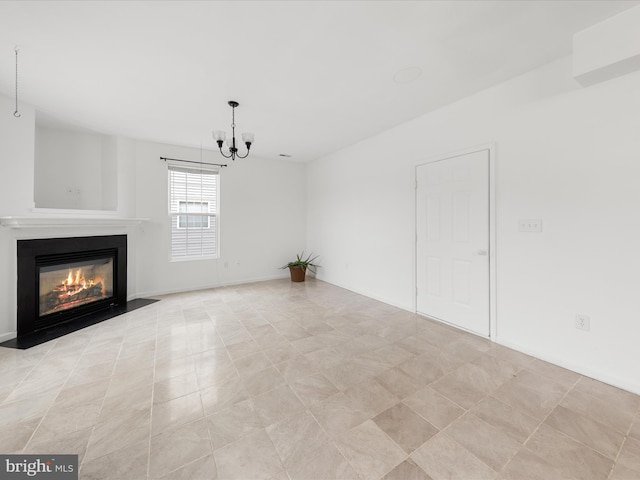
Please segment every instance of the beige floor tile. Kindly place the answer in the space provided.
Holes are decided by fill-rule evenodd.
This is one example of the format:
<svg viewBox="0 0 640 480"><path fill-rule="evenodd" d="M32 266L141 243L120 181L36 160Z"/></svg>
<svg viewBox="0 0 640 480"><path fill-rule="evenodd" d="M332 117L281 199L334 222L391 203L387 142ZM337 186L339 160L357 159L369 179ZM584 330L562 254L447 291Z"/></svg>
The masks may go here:
<svg viewBox="0 0 640 480"><path fill-rule="evenodd" d="M473 338L470 336L461 336L441 347L445 351L449 354L459 359L464 362L476 362L490 347L485 341L478 338Z"/></svg>
<svg viewBox="0 0 640 480"><path fill-rule="evenodd" d="M420 355L412 358L398 365L398 368L421 384L427 385L444 376L446 372L442 365L431 361Z"/></svg>
<svg viewBox="0 0 640 480"><path fill-rule="evenodd" d="M618 463L630 469L640 472L640 440L634 439L636 438L627 437L623 445L618 458Z"/></svg>
<svg viewBox="0 0 640 480"><path fill-rule="evenodd" d="M634 417L634 412L627 410L617 408L613 408L611 403L587 393L583 390L574 388L563 398L560 404L561 405L579 414L606 425L623 434L627 433Z"/></svg>
<svg viewBox="0 0 640 480"><path fill-rule="evenodd" d="M151 435L157 435L165 431L186 423L202 418L204 415L201 398L199 392L196 392L165 402L154 405L152 412Z"/></svg>
<svg viewBox="0 0 640 480"><path fill-rule="evenodd" d="M87 451L87 458L88 460L100 457L117 450L128 444L137 443L149 438L151 427L151 409L140 410L142 411L133 410L123 414L110 417L95 426L92 431Z"/></svg>
<svg viewBox="0 0 640 480"><path fill-rule="evenodd" d="M478 403L490 393L488 378L484 371L474 365L467 364L441 378L430 385L435 390L450 400L466 409L469 409Z"/></svg>
<svg viewBox="0 0 640 480"><path fill-rule="evenodd" d="M155 369L154 381L159 382L171 378L195 372L195 367L193 359L189 356L185 356L180 358L174 358L167 360L162 360L163 356L160 356L161 360L156 364Z"/></svg>
<svg viewBox="0 0 640 480"><path fill-rule="evenodd" d="M624 440L624 435L618 432L606 425L590 419L562 406L557 406L545 421L545 423L614 460Z"/></svg>
<svg viewBox="0 0 640 480"><path fill-rule="evenodd" d="M196 373L200 389L205 389L209 387L217 387L220 385L238 378L238 372L233 362L229 361L209 363L209 365L203 365L198 368L199 360L196 363Z"/></svg>
<svg viewBox="0 0 640 480"><path fill-rule="evenodd" d="M92 428L78 431L63 435L58 436L54 439L40 442L34 436L24 450L24 453L39 454L73 454L78 455L78 464L82 463L85 457L90 436L92 432Z"/></svg>
<svg viewBox="0 0 640 480"><path fill-rule="evenodd" d="M581 377L579 374L544 361L535 358L532 362L527 365L526 370L533 372L548 378L558 383L569 386L573 386Z"/></svg>
<svg viewBox="0 0 640 480"><path fill-rule="evenodd" d="M229 345L226 347L230 357L235 361L248 356L257 354L261 352L261 347L252 339L247 339L247 340Z"/></svg>
<svg viewBox="0 0 640 480"><path fill-rule="evenodd" d="M466 411L434 390L430 387L425 387L404 399L403 402L413 410L439 429L443 429L460 416Z"/></svg>
<svg viewBox="0 0 640 480"><path fill-rule="evenodd" d="M115 363L114 361L107 361L109 362L98 363L81 367L76 367L68 378L64 386L67 387L85 384L95 381L97 379L107 378L111 376L113 372Z"/></svg>
<svg viewBox="0 0 640 480"><path fill-rule="evenodd" d="M326 400L335 394L339 393L339 391L325 376L320 373L318 373L308 376L299 378L291 382L290 385L293 390L306 406L308 407L319 402Z"/></svg>
<svg viewBox="0 0 640 480"><path fill-rule="evenodd" d="M534 431L538 426L540 421L533 418L502 402L490 396L484 399L471 410L475 415L492 426L496 427L519 442L524 442Z"/></svg>
<svg viewBox="0 0 640 480"><path fill-rule="evenodd" d="M343 480L361 480L349 463L337 449L333 443L327 443L320 447L314 455L310 456L307 462L287 471L291 480L334 480L338 479Z"/></svg>
<svg viewBox="0 0 640 480"><path fill-rule="evenodd" d="M278 332L286 338L290 342L311 336L311 333L293 321L282 321L274 324L274 326Z"/></svg>
<svg viewBox="0 0 640 480"><path fill-rule="evenodd" d="M264 370L266 368L271 366L269 359L260 351L235 360L233 360L239 374L243 378L247 378L260 371Z"/></svg>
<svg viewBox="0 0 640 480"><path fill-rule="evenodd" d="M192 423L182 425L172 430L166 431L156 436L151 438L150 449L150 462L149 473L152 478L161 477L167 473L182 467L204 456L211 454L212 450L209 439L209 434L205 420L201 419Z"/></svg>
<svg viewBox="0 0 640 480"><path fill-rule="evenodd" d="M433 480L432 478L410 459L407 459L382 478L382 480Z"/></svg>
<svg viewBox="0 0 640 480"><path fill-rule="evenodd" d="M110 480L141 479L146 477L149 460L148 449L148 441L144 441L136 444L127 446L102 457L89 461L85 461L80 468L80 477L84 480Z"/></svg>
<svg viewBox="0 0 640 480"><path fill-rule="evenodd" d="M485 354L508 362L520 369L524 368L532 362L535 358L512 349L503 346L496 343L494 343L489 350L486 351Z"/></svg>
<svg viewBox="0 0 640 480"><path fill-rule="evenodd" d="M214 455L207 455L188 464L161 477L162 480L217 480L217 470L213 456Z"/></svg>
<svg viewBox="0 0 640 480"><path fill-rule="evenodd" d="M435 479L466 480L487 480L495 478L496 472L444 433L440 433L429 440L411 455L411 459L431 477Z"/></svg>
<svg viewBox="0 0 640 480"><path fill-rule="evenodd" d="M268 426L280 421L302 411L306 408L287 384L265 393L252 398L254 406L264 426Z"/></svg>
<svg viewBox="0 0 640 480"><path fill-rule="evenodd" d="M107 397L116 395L126 393L132 389L137 388L143 385L154 383L154 367L147 367L128 371L124 373L114 374L111 379L106 395Z"/></svg>
<svg viewBox="0 0 640 480"><path fill-rule="evenodd" d="M471 413L468 413L448 426L445 431L448 435L473 454L496 471L500 471L517 452L523 445L499 429L485 422Z"/></svg>
<svg viewBox="0 0 640 480"><path fill-rule="evenodd" d="M7 403L16 402L39 395L49 394L52 396L56 396L62 389L66 381L67 377L53 377L49 379L40 379L28 381L24 381L14 388L11 393L7 396L6 401Z"/></svg>
<svg viewBox="0 0 640 480"><path fill-rule="evenodd" d="M363 478L379 478L392 470L406 458L406 453L390 439L373 421L369 420L348 431L336 439L336 446L349 462L357 473Z"/></svg>
<svg viewBox="0 0 640 480"><path fill-rule="evenodd" d="M406 350L415 355L419 355L431 349L435 346L427 341L426 339L419 335L411 335L395 342L395 346L396 345Z"/></svg>
<svg viewBox="0 0 640 480"><path fill-rule="evenodd" d="M517 376L496 390L492 395L499 400L536 419L543 420L557 405L567 392L568 388L543 377L537 374L526 371L520 371Z"/></svg>
<svg viewBox="0 0 640 480"><path fill-rule="evenodd" d="M352 386L366 379L381 373L378 369L364 363L354 363L352 358L336 366L320 371L337 387L343 391Z"/></svg>
<svg viewBox="0 0 640 480"><path fill-rule="evenodd" d="M398 403L375 417L373 421L409 455L434 435L438 433L439 430L421 417L403 403Z"/></svg>
<svg viewBox="0 0 640 480"><path fill-rule="evenodd" d="M395 366L374 377L375 380L399 398L402 399L414 393L425 386Z"/></svg>
<svg viewBox="0 0 640 480"><path fill-rule="evenodd" d="M289 342L284 336L274 330L273 332L263 335L259 337L254 337L255 342L259 345L262 350L276 347L284 344L288 344Z"/></svg>
<svg viewBox="0 0 640 480"><path fill-rule="evenodd" d="M621 464L616 464L607 480L637 480L640 476L640 471L630 469L625 466Z"/></svg>
<svg viewBox="0 0 640 480"><path fill-rule="evenodd" d="M582 377L575 386L575 390L587 393L607 403L617 409L626 412L631 412L636 413L640 405L640 396L617 388L587 377Z"/></svg>
<svg viewBox="0 0 640 480"><path fill-rule="evenodd" d="M290 343L286 343L272 348L265 349L263 352L267 357L274 365L291 360L297 358L301 358L302 356Z"/></svg>
<svg viewBox="0 0 640 480"><path fill-rule="evenodd" d="M353 406L353 403L343 393L339 393L322 402L317 403L310 407L314 416L321 425L330 436L335 437L360 424L371 417L361 410Z"/></svg>
<svg viewBox="0 0 640 480"><path fill-rule="evenodd" d="M242 437L238 440L215 451L214 455L219 479L250 479L255 480L270 479L284 469L277 452L265 431L262 429Z"/></svg>
<svg viewBox="0 0 640 480"><path fill-rule="evenodd" d="M357 336L354 340L365 345L370 349L378 349L388 344L387 340L383 338L373 334L366 334Z"/></svg>
<svg viewBox="0 0 640 480"><path fill-rule="evenodd" d="M153 385L149 383L133 389L126 393L120 393L111 396L107 395L101 408L97 423L105 422L112 418L125 415L135 411L142 411L151 408L152 404L152 393Z"/></svg>
<svg viewBox="0 0 640 480"><path fill-rule="evenodd" d="M587 478L595 480L606 479L613 465L613 461L547 425L542 424L536 432L526 443L525 447L562 472L563 475L569 478L582 479Z"/></svg>
<svg viewBox="0 0 640 480"><path fill-rule="evenodd" d="M252 396L267 392L286 383L284 378L276 368L271 366L244 378L243 381L247 392Z"/></svg>
<svg viewBox="0 0 640 480"><path fill-rule="evenodd" d="M403 348L397 345L390 344L392 345L386 345L373 351L372 354L377 357L386 362L390 367L395 366L408 360L414 357L414 354Z"/></svg>
<svg viewBox="0 0 640 480"><path fill-rule="evenodd" d="M630 429L629 430L629 436L630 436L636 439L640 439L640 415L636 415L635 420Z"/></svg>
<svg viewBox="0 0 640 480"><path fill-rule="evenodd" d="M308 376L318 372L317 367L309 360L303 356L301 357L290 360L277 364L276 367L282 376L289 382L293 381L299 378Z"/></svg>
<svg viewBox="0 0 640 480"><path fill-rule="evenodd" d="M0 452L8 454L20 451L27 446L27 444L41 421L40 417L34 419L13 423L9 423L2 427L2 435L0 435Z"/></svg>
<svg viewBox="0 0 640 480"><path fill-rule="evenodd" d="M312 457L317 454L317 452L324 444L328 443L329 439L324 431L310 413L305 412L267 427L266 431L277 451L283 464L285 465L286 469L296 469L302 466Z"/></svg>
<svg viewBox="0 0 640 480"><path fill-rule="evenodd" d="M166 402L185 395L193 393L199 390L198 380L195 372L190 372L190 373L158 382L154 383L153 400L154 403L159 403Z"/></svg>
<svg viewBox="0 0 640 480"><path fill-rule="evenodd" d="M353 408L363 412L370 418L382 412L392 406L398 403L399 399L376 381L371 378L363 381L349 388L344 391L345 397L349 403Z"/></svg>
<svg viewBox="0 0 640 480"><path fill-rule="evenodd" d="M205 415L209 415L241 402L248 399L249 395L246 390L242 381L237 375L224 382L200 390L200 393Z"/></svg>
<svg viewBox="0 0 640 480"><path fill-rule="evenodd" d="M235 441L242 436L261 429L262 425L256 413L250 400L246 400L207 417L208 426L213 449L215 450Z"/></svg>
<svg viewBox="0 0 640 480"><path fill-rule="evenodd" d="M563 472L527 449L523 447L501 472L499 480L552 480L570 479Z"/></svg>
<svg viewBox="0 0 640 480"><path fill-rule="evenodd" d="M81 405L76 405L64 408L55 409L50 409L39 425L34 435L41 441L48 441L56 438L59 436L68 434L94 426L97 423L102 402L101 400Z"/></svg>
<svg viewBox="0 0 640 480"><path fill-rule="evenodd" d="M315 334L311 336L290 342L298 352L302 354L307 354L328 347L333 346L334 342Z"/></svg>

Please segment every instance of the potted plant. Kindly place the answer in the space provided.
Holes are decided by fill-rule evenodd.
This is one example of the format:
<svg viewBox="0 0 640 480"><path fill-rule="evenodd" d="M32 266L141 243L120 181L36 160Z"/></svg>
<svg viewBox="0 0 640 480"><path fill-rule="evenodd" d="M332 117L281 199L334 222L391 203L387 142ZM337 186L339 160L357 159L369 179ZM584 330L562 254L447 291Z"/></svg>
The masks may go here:
<svg viewBox="0 0 640 480"><path fill-rule="evenodd" d="M292 282L301 282L305 281L306 270L309 269L312 273L316 274L316 268L320 266L314 263L318 256L316 255L310 254L306 257L304 256L304 252L296 255L296 259L279 268L284 269L289 268Z"/></svg>

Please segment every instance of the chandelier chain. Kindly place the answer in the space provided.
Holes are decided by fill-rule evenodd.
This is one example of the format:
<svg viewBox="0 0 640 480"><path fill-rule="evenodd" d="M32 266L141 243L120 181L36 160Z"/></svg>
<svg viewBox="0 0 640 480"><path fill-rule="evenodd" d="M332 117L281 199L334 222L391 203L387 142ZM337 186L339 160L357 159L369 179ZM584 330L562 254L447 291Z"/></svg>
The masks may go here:
<svg viewBox="0 0 640 480"><path fill-rule="evenodd" d="M13 115L17 118L21 117L21 115L18 110L18 54L19 50L16 46L15 49L15 102L15 110Z"/></svg>

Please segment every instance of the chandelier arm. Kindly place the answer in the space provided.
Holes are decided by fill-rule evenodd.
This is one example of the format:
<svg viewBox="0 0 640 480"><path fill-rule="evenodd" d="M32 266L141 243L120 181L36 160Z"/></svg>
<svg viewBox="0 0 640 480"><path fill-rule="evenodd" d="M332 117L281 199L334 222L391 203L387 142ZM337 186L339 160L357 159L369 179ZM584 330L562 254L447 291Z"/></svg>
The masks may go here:
<svg viewBox="0 0 640 480"><path fill-rule="evenodd" d="M219 148L221 155L225 158L233 158L233 154L232 152L229 156L225 155L221 147L220 146L220 150Z"/></svg>
<svg viewBox="0 0 640 480"><path fill-rule="evenodd" d="M250 153L248 149L247 152L247 153L243 156L237 153L236 154L237 157L241 159L243 159L247 157L248 157L249 153Z"/></svg>

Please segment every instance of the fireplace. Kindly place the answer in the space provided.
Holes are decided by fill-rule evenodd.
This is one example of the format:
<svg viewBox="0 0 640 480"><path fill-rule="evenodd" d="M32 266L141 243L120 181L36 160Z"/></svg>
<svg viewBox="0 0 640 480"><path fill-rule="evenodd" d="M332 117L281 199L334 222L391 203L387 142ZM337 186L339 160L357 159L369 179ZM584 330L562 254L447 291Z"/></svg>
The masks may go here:
<svg viewBox="0 0 640 480"><path fill-rule="evenodd" d="M17 330L18 338L62 324L81 320L100 311L107 311L126 304L127 290L127 235L114 235L112 236L101 236L24 240L18 240L17 253L18 257Z"/></svg>

